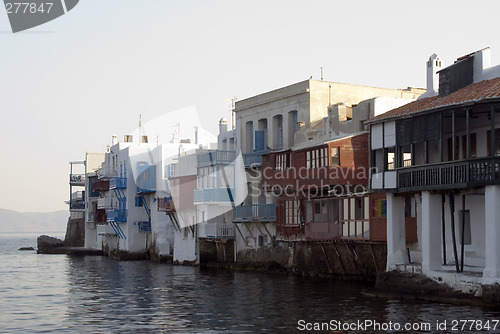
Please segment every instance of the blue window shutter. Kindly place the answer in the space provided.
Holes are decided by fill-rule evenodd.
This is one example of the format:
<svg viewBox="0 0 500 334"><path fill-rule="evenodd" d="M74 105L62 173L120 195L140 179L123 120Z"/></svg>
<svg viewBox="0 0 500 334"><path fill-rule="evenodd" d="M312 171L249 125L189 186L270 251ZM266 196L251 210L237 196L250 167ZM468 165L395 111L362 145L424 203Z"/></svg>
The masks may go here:
<svg viewBox="0 0 500 334"><path fill-rule="evenodd" d="M255 131L255 151L262 151L265 149L264 142L264 131Z"/></svg>

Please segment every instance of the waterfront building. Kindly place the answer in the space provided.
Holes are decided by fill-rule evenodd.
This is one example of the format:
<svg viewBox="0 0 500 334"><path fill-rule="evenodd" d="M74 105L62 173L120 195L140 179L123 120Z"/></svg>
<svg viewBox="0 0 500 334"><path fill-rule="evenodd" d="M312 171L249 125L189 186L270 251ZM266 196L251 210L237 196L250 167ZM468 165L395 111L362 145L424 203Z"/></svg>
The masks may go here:
<svg viewBox="0 0 500 334"><path fill-rule="evenodd" d="M70 215L67 225L66 238L66 246L87 246L84 241L86 235L87 227L94 228L96 223L100 223L105 217L102 211L97 210L97 198L98 194L94 188L94 182L96 179L96 170L102 162L104 157L104 153L96 152L87 152L85 156L85 160L70 162L70 172L69 179L70 198L68 202Z"/></svg>
<svg viewBox="0 0 500 334"><path fill-rule="evenodd" d="M170 166L181 156L193 152L200 147L209 147L207 143L197 142L197 130L194 139L180 139L177 131L168 143L151 143L149 137L145 135L124 135L124 142L118 142L117 137L113 135L112 143L98 172L99 188L99 197L97 201L97 209L106 211L106 224L98 225L96 230L88 233L88 245L93 248L102 249L109 254L121 258L142 258L149 257L158 261L171 260L173 256L176 231L180 233L179 222L174 210L166 210L173 207L168 202L173 198L168 180L170 175Z"/></svg>
<svg viewBox="0 0 500 334"><path fill-rule="evenodd" d="M422 98L373 118L367 122L370 132L371 191L387 193L387 270L418 272L463 292L481 294L482 285L500 282L500 247L498 243L500 232L500 116L500 66L490 66L490 49L486 48L459 58L450 66L444 67L441 59L434 53L427 62L427 74L428 90ZM408 212L413 210L416 202L418 242L407 243L404 237L407 226L403 220Z"/></svg>
<svg viewBox="0 0 500 334"><path fill-rule="evenodd" d="M193 197L197 210L198 238L199 245L198 250L198 261L203 262L217 261L222 262L233 262L235 250L234 242L235 238L235 228L232 223L234 207L242 202L244 195L240 194L246 190L241 186L245 186L244 175L240 177L243 166L241 156L237 156L235 149L235 140L234 136L235 130L227 130L227 120L221 119L219 123L219 131L217 148L209 150L197 150L197 182Z"/></svg>
<svg viewBox="0 0 500 334"><path fill-rule="evenodd" d="M325 203L320 198L329 197L331 188L337 184L345 188L347 180L329 180L328 176L315 178L310 173L302 179L293 177L282 179L283 174L294 166L311 171L317 167L329 167L333 160L331 141L339 138L361 134L364 130L362 122L370 117L414 100L425 91L412 88L396 90L313 80L305 81L239 101L235 104L236 132L236 151L242 152L246 174L248 195L241 206L234 206L233 221L238 231L236 235L237 261L273 261L279 257L285 263L290 257L273 248L282 242L312 240L331 240L340 237L343 230L334 221L340 217L338 202ZM296 190L287 183L293 185L298 182L307 188L322 185L316 199L297 198ZM344 156L361 141L365 141L364 162L357 165L368 167L368 149L366 135L345 140L354 140L342 151ZM306 221L311 217L310 224L314 219L313 211L317 208L331 212L318 220L316 225L308 224L306 237ZM273 189L273 185L280 185L288 193L277 195ZM358 180L352 185L367 185L368 174ZM360 232L362 236L368 235L368 226ZM356 164L348 165L346 160L346 168L356 168ZM346 226L358 226L353 223Z"/></svg>

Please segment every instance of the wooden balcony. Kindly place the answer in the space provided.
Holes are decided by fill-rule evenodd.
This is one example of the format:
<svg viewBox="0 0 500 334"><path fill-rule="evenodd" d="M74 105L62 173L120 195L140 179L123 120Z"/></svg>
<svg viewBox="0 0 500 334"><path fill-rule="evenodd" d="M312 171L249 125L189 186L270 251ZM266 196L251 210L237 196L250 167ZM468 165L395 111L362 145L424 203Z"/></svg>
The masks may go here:
<svg viewBox="0 0 500 334"><path fill-rule="evenodd" d="M157 211L162 212L175 212L175 208L174 203L172 199L167 197L163 197L165 198L157 198Z"/></svg>
<svg viewBox="0 0 500 334"><path fill-rule="evenodd" d="M108 191L109 189L109 181L103 180L99 180L92 183L92 190L96 192L101 192Z"/></svg>
<svg viewBox="0 0 500 334"><path fill-rule="evenodd" d="M430 190L436 190L457 189L473 187L480 187L495 184L500 184L500 157L494 157L492 158L477 158L465 160L446 162L421 166L404 167L397 169L397 176L398 192Z"/></svg>

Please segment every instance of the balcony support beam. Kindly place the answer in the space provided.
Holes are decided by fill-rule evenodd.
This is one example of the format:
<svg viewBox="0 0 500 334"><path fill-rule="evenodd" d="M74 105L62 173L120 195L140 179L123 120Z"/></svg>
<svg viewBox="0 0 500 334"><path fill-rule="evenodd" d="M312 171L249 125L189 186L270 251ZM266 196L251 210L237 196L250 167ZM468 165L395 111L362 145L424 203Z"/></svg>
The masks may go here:
<svg viewBox="0 0 500 334"><path fill-rule="evenodd" d="M493 157L496 155L496 144L495 125L496 121L495 118L496 114L494 105L491 105L490 108L490 156Z"/></svg>

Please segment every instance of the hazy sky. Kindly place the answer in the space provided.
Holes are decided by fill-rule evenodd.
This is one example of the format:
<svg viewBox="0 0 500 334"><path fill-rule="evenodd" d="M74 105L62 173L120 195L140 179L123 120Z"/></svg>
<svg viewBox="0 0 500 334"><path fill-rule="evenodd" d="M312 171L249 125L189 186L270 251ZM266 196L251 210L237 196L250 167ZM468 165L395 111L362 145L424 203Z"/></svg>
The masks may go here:
<svg viewBox="0 0 500 334"><path fill-rule="evenodd" d="M64 16L28 31L12 34L5 11L0 10L0 109L3 120L0 135L0 207L20 211L50 211L67 209L69 160L84 160L85 151L102 151L110 142L112 134L122 135L137 127L139 116L146 122L174 110L194 105L205 128L215 133L220 117L230 118L228 99L235 97L242 99L313 77L318 80L323 66L324 80L390 88L425 87L425 61L435 52L448 64L461 56L488 46L492 47L492 65L500 64L500 43L498 20L500 0L459 3L455 1L325 1L178 1L156 0L80 0L79 4ZM174 128L165 128L168 138ZM191 124L180 124L184 129Z"/></svg>

